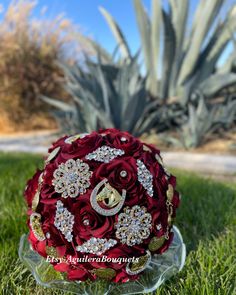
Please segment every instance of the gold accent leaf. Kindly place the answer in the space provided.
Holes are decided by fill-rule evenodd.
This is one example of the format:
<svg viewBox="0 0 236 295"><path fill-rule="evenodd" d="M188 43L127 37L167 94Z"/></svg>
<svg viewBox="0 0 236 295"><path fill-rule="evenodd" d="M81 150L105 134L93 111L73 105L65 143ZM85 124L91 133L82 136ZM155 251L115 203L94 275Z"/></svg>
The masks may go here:
<svg viewBox="0 0 236 295"><path fill-rule="evenodd" d="M152 152L152 151L148 146L144 145L143 146L143 150L145 151Z"/></svg>
<svg viewBox="0 0 236 295"><path fill-rule="evenodd" d="M37 190L32 200L32 206L31 206L33 211L36 211L39 201L39 197L40 193L39 190Z"/></svg>
<svg viewBox="0 0 236 295"><path fill-rule="evenodd" d="M159 249L164 243L166 239L165 240L165 236L163 236L159 238L155 237L152 238L148 246L149 250L153 252Z"/></svg>
<svg viewBox="0 0 236 295"><path fill-rule="evenodd" d="M168 186L167 194L167 198L169 202L173 202L172 201L174 194L174 189L172 185L170 183Z"/></svg>
<svg viewBox="0 0 236 295"><path fill-rule="evenodd" d="M45 163L49 163L52 159L54 159L60 150L60 147L56 147L48 156L45 162Z"/></svg>
<svg viewBox="0 0 236 295"><path fill-rule="evenodd" d="M102 279L104 279L111 280L114 276L115 278L116 272L114 269L110 268L101 268L97 269L93 269L92 272L94 274L98 277Z"/></svg>
<svg viewBox="0 0 236 295"><path fill-rule="evenodd" d="M148 256L146 253L146 255L138 257L138 261L137 262L133 262L130 266L130 270L134 272L134 271L138 271L144 268L148 260Z"/></svg>

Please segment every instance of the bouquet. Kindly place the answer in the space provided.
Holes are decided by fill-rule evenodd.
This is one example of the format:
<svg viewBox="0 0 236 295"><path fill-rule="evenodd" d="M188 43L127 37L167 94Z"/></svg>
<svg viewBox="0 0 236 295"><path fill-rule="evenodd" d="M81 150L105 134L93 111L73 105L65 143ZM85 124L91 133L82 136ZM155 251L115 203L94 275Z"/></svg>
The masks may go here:
<svg viewBox="0 0 236 295"><path fill-rule="evenodd" d="M162 254L167 251L173 239L173 223L180 200L179 193L175 190L176 178L167 171L163 164L160 151L153 146L142 142L128 133L113 129L108 129L88 134L81 134L73 136L65 136L56 141L49 150L49 154L42 170L37 170L32 179L28 181L25 191L25 198L28 205L28 219L29 233L28 240L34 251L50 263L57 272L63 273L67 281L93 281L101 278L117 283L124 283L130 281L138 280L140 275L148 268L152 258Z"/></svg>

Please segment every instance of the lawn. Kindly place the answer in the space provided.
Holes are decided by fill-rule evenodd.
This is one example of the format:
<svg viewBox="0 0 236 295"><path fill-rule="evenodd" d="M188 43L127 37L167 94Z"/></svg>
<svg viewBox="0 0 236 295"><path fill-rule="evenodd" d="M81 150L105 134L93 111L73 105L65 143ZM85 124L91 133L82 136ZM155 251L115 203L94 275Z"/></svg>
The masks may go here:
<svg viewBox="0 0 236 295"><path fill-rule="evenodd" d="M166 294L172 295L177 294L190 295L213 295L236 294L236 184L223 182L215 182L211 180L201 178L195 175L179 171L174 171L178 178L178 188L182 195L182 203L179 209L176 224L180 229L187 247L187 258L185 267L179 275L166 282L155 294L161 295ZM0 160L0 254L0 294L27 295L36 294L41 295L66 294L59 291L48 290L36 285L34 279L18 259L18 244L21 235L27 232L26 221L26 207L23 198L23 190L27 179L31 177L35 169L42 166L42 162L39 156L35 156L23 154L6 154L0 153Z"/></svg>

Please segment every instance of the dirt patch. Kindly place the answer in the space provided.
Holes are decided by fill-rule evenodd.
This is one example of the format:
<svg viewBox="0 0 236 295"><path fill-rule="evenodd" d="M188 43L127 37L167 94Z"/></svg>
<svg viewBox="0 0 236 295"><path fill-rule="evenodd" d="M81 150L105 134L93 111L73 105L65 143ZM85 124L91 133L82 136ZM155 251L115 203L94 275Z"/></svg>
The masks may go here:
<svg viewBox="0 0 236 295"><path fill-rule="evenodd" d="M146 134L141 137L142 140L148 143L156 145L161 151L183 151L187 153L189 152L204 153L219 154L223 154L236 155L236 128L234 129L229 131L225 133L223 133L219 135L214 135L210 137L199 147L188 150L178 147L169 146L163 142L163 141L159 135L155 133L151 133L150 135L146 135Z"/></svg>

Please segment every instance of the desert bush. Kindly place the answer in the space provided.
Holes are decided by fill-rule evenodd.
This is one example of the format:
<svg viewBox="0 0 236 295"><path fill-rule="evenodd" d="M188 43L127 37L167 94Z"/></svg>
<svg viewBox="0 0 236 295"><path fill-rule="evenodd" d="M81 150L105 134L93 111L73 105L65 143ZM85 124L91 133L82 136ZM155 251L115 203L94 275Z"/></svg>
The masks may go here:
<svg viewBox="0 0 236 295"><path fill-rule="evenodd" d="M68 19L61 15L52 20L48 20L43 11L39 19L32 18L32 14L36 6L36 1L13 1L9 5L0 24L0 106L2 111L7 113L9 118L19 126L19 124L29 123L29 118L43 112L49 108L38 98L40 94L59 97L65 100L68 96L62 86L64 75L62 70L58 65L58 61L69 63L75 62L72 57L80 53L82 45L74 39L74 35L75 29L73 25Z"/></svg>

